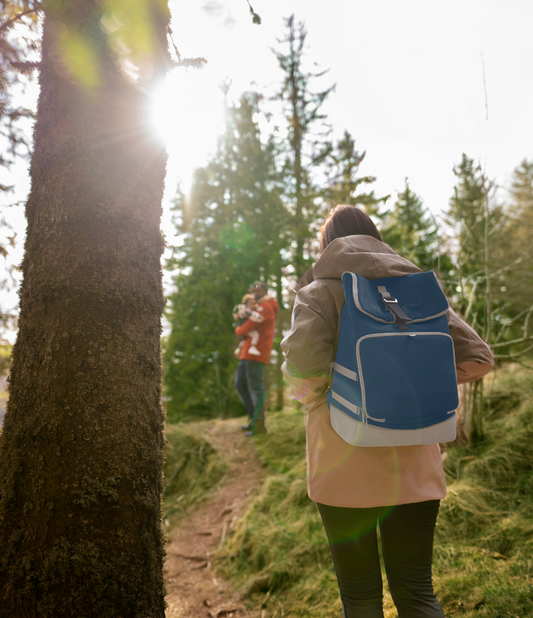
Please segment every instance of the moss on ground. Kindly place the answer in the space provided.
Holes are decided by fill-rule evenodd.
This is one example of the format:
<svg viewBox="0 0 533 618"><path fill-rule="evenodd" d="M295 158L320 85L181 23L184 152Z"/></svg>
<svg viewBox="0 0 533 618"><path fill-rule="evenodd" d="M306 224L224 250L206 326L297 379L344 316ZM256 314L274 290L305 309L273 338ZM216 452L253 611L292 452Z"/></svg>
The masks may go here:
<svg viewBox="0 0 533 618"><path fill-rule="evenodd" d="M201 433L191 426L183 423L175 424L167 423L166 432L167 442L165 454L165 490L163 500L163 509L165 521L167 528L175 524L180 517L189 512L190 508L206 497L209 491L221 481L227 469L227 464L210 442Z"/></svg>

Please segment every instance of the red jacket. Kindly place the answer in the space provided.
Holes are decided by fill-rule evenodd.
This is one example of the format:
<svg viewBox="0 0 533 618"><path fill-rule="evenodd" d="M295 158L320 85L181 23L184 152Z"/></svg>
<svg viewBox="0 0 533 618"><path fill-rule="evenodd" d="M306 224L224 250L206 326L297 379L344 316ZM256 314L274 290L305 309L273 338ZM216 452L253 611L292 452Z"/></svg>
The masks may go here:
<svg viewBox="0 0 533 618"><path fill-rule="evenodd" d="M262 322L258 323L249 319L234 330L237 335L245 335L256 328L259 334L259 341L256 346L261 354L259 356L248 354L248 350L251 344L251 338L247 336L241 350L240 360L252 360L268 364L273 344L275 323L275 316L279 309L278 301L272 296L266 295L258 300L258 305L255 310L261 313L265 319Z"/></svg>

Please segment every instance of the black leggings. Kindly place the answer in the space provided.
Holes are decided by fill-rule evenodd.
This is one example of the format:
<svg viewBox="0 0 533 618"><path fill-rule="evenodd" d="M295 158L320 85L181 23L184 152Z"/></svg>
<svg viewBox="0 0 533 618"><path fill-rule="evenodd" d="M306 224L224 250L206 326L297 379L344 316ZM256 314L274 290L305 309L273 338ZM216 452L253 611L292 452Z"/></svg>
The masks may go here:
<svg viewBox="0 0 533 618"><path fill-rule="evenodd" d="M364 508L344 508L317 504L329 541L340 590L344 618L383 618L382 597L382 581L378 554L376 528L379 521L383 556L390 591L400 618L443 618L444 614L433 592L431 567L434 530L440 502L436 500L390 507Z"/></svg>

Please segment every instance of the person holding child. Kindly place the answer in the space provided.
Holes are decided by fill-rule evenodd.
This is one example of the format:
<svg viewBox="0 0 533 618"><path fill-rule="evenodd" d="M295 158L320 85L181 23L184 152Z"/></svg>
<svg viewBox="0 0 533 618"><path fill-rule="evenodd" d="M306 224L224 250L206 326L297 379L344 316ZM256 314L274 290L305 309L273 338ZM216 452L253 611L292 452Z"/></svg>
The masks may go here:
<svg viewBox="0 0 533 618"><path fill-rule="evenodd" d="M242 303L235 306L233 310L233 319L237 322L237 326L241 326L249 319L257 323L261 323L264 319L262 314L255 310L257 306L257 302L253 294L247 294L242 298ZM242 348L247 337L250 337L251 341L248 351L249 354L260 357L261 353L256 347L259 340L259 333L257 329L254 329L243 336L235 352L235 356L240 359Z"/></svg>
<svg viewBox="0 0 533 618"><path fill-rule="evenodd" d="M238 324L235 330L236 335L245 337L239 349L239 360L235 380L235 387L246 410L249 420L248 424L242 427L246 436L251 436L268 433L265 423L265 390L263 380L265 367L269 362L274 337L275 317L279 309L277 300L268 294L268 289L265 283L257 281L250 286L249 291L256 302L255 307L251 302L247 304L243 298L243 303L251 313L243 323ZM257 336L251 336L253 331L257 331Z"/></svg>

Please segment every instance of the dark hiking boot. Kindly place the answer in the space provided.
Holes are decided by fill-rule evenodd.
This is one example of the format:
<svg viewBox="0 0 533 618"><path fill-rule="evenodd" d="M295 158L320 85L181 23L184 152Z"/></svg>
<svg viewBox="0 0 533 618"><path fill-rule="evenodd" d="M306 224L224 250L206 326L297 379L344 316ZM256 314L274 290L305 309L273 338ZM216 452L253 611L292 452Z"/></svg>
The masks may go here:
<svg viewBox="0 0 533 618"><path fill-rule="evenodd" d="M252 437L258 435L264 434L268 434L269 433L264 423L257 423L252 429L244 434L247 437Z"/></svg>

